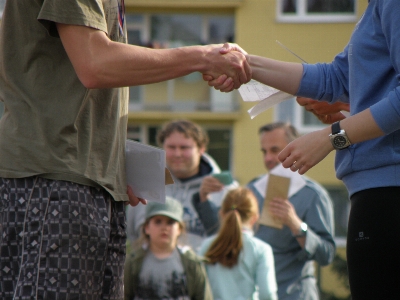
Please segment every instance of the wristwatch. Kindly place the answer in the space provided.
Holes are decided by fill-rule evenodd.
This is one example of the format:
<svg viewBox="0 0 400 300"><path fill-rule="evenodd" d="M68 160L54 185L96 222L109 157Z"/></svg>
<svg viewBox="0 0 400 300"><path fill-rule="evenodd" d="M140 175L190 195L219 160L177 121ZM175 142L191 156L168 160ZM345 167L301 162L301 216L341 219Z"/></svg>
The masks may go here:
<svg viewBox="0 0 400 300"><path fill-rule="evenodd" d="M329 135L331 143L336 150L341 150L346 148L351 145L351 143L347 136L345 131L340 128L340 124L339 121L334 123L331 125L332 133Z"/></svg>
<svg viewBox="0 0 400 300"><path fill-rule="evenodd" d="M307 231L308 227L308 225L304 222L302 222L300 226L300 228L298 232L294 237L296 237L297 238L306 236Z"/></svg>

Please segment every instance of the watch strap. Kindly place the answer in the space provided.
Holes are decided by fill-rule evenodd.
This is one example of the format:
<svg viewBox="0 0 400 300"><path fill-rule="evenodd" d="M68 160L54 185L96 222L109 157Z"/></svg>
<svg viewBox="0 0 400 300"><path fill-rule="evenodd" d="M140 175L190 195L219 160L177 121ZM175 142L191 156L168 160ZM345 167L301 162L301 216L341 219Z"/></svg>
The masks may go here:
<svg viewBox="0 0 400 300"><path fill-rule="evenodd" d="M340 126L340 122L338 121L336 122L334 122L331 127L332 131L332 135L334 135L340 132L341 130Z"/></svg>
<svg viewBox="0 0 400 300"><path fill-rule="evenodd" d="M295 235L293 236L296 238L305 237L307 233L308 229L308 225L306 223L302 222L298 233Z"/></svg>

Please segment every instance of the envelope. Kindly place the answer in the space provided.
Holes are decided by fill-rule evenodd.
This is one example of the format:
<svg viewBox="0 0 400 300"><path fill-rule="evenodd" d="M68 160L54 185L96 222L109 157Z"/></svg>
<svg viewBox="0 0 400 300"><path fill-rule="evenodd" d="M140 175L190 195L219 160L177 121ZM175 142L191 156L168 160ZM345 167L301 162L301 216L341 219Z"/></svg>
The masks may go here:
<svg viewBox="0 0 400 300"><path fill-rule="evenodd" d="M278 197L286 199L288 198L288 196L291 179L287 177L277 176L278 175L269 174L268 182L265 197L264 204L261 215L257 223L264 225L281 229L283 228L283 224L278 220L273 218L269 212L269 204L274 197Z"/></svg>

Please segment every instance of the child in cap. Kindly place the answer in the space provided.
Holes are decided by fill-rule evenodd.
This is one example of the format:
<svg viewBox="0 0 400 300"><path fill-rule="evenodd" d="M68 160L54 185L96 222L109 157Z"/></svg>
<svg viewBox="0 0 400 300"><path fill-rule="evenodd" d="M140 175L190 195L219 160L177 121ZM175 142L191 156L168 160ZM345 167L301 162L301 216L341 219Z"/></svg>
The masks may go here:
<svg viewBox="0 0 400 300"><path fill-rule="evenodd" d="M200 252L208 261L206 268L212 291L214 298L222 300L245 299L277 300L277 285L275 275L274 259L271 246L253 236L252 228L258 219L259 215L257 200L253 194L249 189L240 187L229 191L225 197L220 210L220 215L222 222L219 232L215 235L205 240L202 244Z"/></svg>
<svg viewBox="0 0 400 300"><path fill-rule="evenodd" d="M203 262L203 260L187 247L182 247L178 246L178 239L184 228L182 217L183 213L182 205L176 200L170 197L166 197L166 203L150 202L146 205L145 222L142 227L142 245L133 250L132 254L126 260L124 278L125 284L124 288L125 300L134 300L179 299L186 300L197 299L202 300L213 299Z"/></svg>

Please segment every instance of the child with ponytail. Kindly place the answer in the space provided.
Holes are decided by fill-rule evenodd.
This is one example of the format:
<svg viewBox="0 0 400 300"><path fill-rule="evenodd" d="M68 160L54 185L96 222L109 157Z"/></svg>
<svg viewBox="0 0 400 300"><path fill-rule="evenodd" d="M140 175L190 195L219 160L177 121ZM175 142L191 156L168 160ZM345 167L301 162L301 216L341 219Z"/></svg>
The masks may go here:
<svg viewBox="0 0 400 300"><path fill-rule="evenodd" d="M275 275L274 261L272 249L269 245L253 236L252 228L259 218L257 200L249 189L240 187L232 190L227 194L222 204L220 211L220 215L222 222L219 232L215 235L205 240L200 249L200 254L207 259L206 268L213 295L215 300L249 299L272 300L277 300L277 287Z"/></svg>

